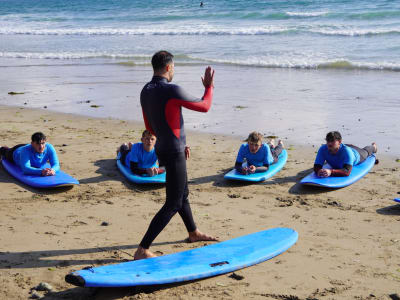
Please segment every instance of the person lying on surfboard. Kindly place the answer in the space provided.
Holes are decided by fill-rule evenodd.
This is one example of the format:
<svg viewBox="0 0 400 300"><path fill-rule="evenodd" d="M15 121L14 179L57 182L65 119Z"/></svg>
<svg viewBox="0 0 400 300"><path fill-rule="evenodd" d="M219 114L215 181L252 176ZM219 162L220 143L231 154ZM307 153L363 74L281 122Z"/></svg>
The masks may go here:
<svg viewBox="0 0 400 300"><path fill-rule="evenodd" d="M342 144L342 135L337 131L331 131L326 136L326 144L320 147L317 154L314 165L314 171L318 177L326 177L333 176L340 177L349 176L353 167L363 162L369 156L377 152L377 145L374 143L361 149L359 147L349 144ZM332 168L322 168L325 162L329 163Z"/></svg>
<svg viewBox="0 0 400 300"><path fill-rule="evenodd" d="M241 145L237 157L235 165L235 169L240 173L244 175L261 172L266 172L270 165L278 161L278 157L284 148L283 142L280 140L277 146L274 146L274 140L271 140L268 144L262 142L263 137L261 133L255 131L250 133L245 143ZM241 166L246 158L247 167Z"/></svg>
<svg viewBox="0 0 400 300"><path fill-rule="evenodd" d="M142 134L141 142L133 144L131 143L125 144L127 143L122 144L118 150L121 154L120 161L131 170L133 174L139 175L143 175L154 176L165 172L164 168L157 167L157 156L154 148L156 141L156 136L149 131L145 129Z"/></svg>
<svg viewBox="0 0 400 300"><path fill-rule="evenodd" d="M46 142L47 138L42 132L37 132L32 135L30 144L19 144L11 148L4 146L0 148L0 157L18 165L22 170L25 175L54 176L60 169L59 161L55 149L51 144ZM48 161L51 167L47 169L45 166Z"/></svg>

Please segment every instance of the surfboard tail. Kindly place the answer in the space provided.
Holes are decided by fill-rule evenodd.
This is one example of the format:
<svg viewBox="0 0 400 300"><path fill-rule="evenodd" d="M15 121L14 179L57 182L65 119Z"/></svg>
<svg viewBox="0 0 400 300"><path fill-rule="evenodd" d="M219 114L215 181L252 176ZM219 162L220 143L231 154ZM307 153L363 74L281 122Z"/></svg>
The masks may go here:
<svg viewBox="0 0 400 300"><path fill-rule="evenodd" d="M65 280L66 282L76 286L83 287L85 287L85 282L84 278L79 275L75 275L72 273L65 275Z"/></svg>

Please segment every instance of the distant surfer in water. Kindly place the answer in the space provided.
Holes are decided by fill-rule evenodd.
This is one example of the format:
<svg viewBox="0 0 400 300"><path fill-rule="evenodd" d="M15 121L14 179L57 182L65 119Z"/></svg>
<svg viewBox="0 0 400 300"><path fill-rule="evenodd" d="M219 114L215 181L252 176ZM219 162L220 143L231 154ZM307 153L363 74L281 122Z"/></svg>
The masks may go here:
<svg viewBox="0 0 400 300"><path fill-rule="evenodd" d="M152 56L152 64L154 73L151 81L146 84L142 90L140 97L145 127L158 138L155 148L160 165L166 168L166 200L163 206L152 220L134 256L135 260L153 257L155 256L149 249L153 241L165 227L176 213L180 215L189 234L188 240L192 242L201 241L216 241L217 239L198 230L193 219L192 213L188 199L189 194L187 176L186 161L190 156L190 149L187 145L182 112L182 107L201 112L207 112L212 104L214 72L211 67L207 67L202 82L205 89L203 97L199 99L187 95L182 88L174 84L170 84L174 75L174 68L173 55L166 51L159 51Z"/></svg>
<svg viewBox="0 0 400 300"><path fill-rule="evenodd" d="M200 7L203 7L204 6L203 2L200 2Z"/></svg>
<svg viewBox="0 0 400 300"><path fill-rule="evenodd" d="M342 135L337 131L331 131L326 136L326 144L320 147L317 154L314 165L314 171L318 177L324 177L335 176L340 177L349 176L353 167L358 164L363 162L369 156L377 152L377 145L374 143L361 149L362 148L349 144L342 144ZM323 166L326 161L332 168L324 168Z"/></svg>

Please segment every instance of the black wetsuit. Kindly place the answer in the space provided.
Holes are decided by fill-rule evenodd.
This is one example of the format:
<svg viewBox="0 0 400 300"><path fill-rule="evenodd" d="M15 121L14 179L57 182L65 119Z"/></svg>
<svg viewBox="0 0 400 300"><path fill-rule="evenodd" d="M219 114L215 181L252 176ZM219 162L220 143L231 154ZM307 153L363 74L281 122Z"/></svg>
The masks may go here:
<svg viewBox="0 0 400 300"><path fill-rule="evenodd" d="M166 78L154 76L151 81L144 86L140 97L144 121L147 129L153 133L157 138L157 142L155 147L160 166L164 166L166 170L166 202L152 220L148 229L140 244L141 247L148 249L153 241L168 223L174 215L178 212L183 220L188 232L193 232L196 228L188 199L189 190L188 189L185 152L186 138L182 113L182 107L201 112L206 112L210 109L212 101L213 87L207 87L202 99L194 98L188 95L177 85L168 83Z"/></svg>

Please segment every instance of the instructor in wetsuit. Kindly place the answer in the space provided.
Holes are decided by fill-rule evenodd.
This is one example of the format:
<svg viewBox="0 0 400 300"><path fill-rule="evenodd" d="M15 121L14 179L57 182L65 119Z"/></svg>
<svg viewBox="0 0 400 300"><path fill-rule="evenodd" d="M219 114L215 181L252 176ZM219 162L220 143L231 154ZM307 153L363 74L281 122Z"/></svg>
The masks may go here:
<svg viewBox="0 0 400 300"><path fill-rule="evenodd" d="M174 215L178 212L182 219L189 234L189 242L204 241L216 241L217 239L199 231L196 227L188 199L189 192L187 178L186 161L190 155L190 148L186 146L186 138L182 113L182 107L201 112L206 112L210 109L212 101L214 71L211 67L207 67L202 81L206 91L201 99L195 98L188 95L178 86L170 83L174 75L174 68L173 55L166 51L159 51L152 56L152 63L154 74L152 80L143 87L140 98L146 129L153 133L158 139L155 147L160 166L164 166L166 170L166 202L154 217L134 256L135 260L147 258L156 256L148 249L153 241L169 222Z"/></svg>

